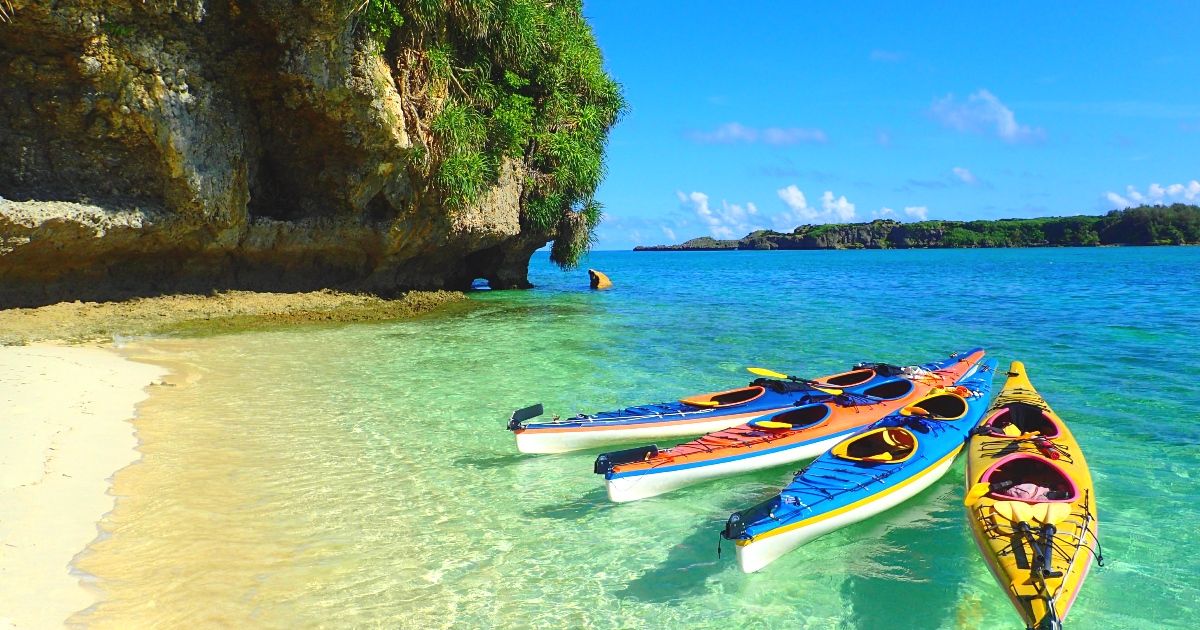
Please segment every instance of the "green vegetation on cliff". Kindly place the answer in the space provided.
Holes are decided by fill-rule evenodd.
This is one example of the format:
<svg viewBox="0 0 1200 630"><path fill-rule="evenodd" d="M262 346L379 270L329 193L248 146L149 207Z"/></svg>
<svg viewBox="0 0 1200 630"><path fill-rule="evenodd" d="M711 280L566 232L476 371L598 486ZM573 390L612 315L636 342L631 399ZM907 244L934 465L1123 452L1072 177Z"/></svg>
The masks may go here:
<svg viewBox="0 0 1200 630"><path fill-rule="evenodd" d="M1200 206L1175 204L1170 206L1148 206L1112 211L1105 215L967 221L925 221L904 224L893 220L878 220L867 223L804 225L787 234L766 230L756 231L739 240L716 240L704 237L678 245L635 248L639 250L701 250L724 249L760 250L783 249L839 249L940 248L1130 245L1200 244Z"/></svg>
<svg viewBox="0 0 1200 630"><path fill-rule="evenodd" d="M476 202L499 180L506 163L521 165L525 180L520 221L537 231L555 235L551 258L564 267L574 266L589 247L603 211L593 195L604 173L603 156L607 133L626 107L619 86L603 71L602 58L578 0L367 0L362 11L364 27L388 57L406 71L430 82L432 93L441 100L441 109L432 120L427 167L444 192L444 202L456 209Z"/></svg>

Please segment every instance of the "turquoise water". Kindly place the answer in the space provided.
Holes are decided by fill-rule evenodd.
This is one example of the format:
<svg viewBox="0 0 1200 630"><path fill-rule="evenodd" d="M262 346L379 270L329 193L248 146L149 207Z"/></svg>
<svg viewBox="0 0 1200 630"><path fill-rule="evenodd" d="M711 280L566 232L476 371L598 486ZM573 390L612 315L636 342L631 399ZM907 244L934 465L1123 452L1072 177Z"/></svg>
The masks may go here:
<svg viewBox="0 0 1200 630"><path fill-rule="evenodd" d="M617 287L590 293L584 272L562 273L537 256L531 278L537 291L478 292L467 307L410 322L223 336L166 349L198 367L196 383L156 392L139 425L145 459L117 476L118 507L106 524L109 533L79 561L106 593L106 600L76 620L106 627L155 625L244 626L490 627L1021 628L972 544L961 505L963 464L908 504L813 542L751 576L738 572L730 546L717 558L718 533L729 513L771 497L790 477L790 467L733 478L630 504L610 505L591 465L598 451L552 456L519 456L503 423L512 409L539 401L552 413L600 410L744 383L749 364L810 376L837 371L860 359L912 363L980 344L1001 361L1023 360L1033 381L1078 436L1095 476L1106 567L1094 570L1068 620L1068 628L1194 628L1200 599L1200 532L1200 431L1195 371L1200 364L1200 248L814 252L595 253L588 264L609 273Z"/></svg>

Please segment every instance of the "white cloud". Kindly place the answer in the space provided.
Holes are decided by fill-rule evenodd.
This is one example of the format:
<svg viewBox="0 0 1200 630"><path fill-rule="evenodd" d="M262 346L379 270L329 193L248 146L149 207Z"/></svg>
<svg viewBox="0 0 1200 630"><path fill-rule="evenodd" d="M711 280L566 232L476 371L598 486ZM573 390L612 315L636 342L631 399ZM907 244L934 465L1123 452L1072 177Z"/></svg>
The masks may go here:
<svg viewBox="0 0 1200 630"><path fill-rule="evenodd" d="M794 184L777 191L778 195L791 210L798 212L809 210L805 194Z"/></svg>
<svg viewBox="0 0 1200 630"><path fill-rule="evenodd" d="M856 206L846 196L827 189L811 199L795 184L776 190L783 207L776 211L764 211L753 202L731 203L723 199L718 203L709 194L699 191L686 192L676 191L678 209L664 216L606 216L597 233L601 248L626 247L667 242L678 242L705 235L720 239L738 239L757 230L768 228L787 233L804 224L838 223L881 218L903 218L907 221L928 219L928 209L924 206L910 206L900 209L884 206L875 211L864 212L867 216L859 218ZM1161 187L1164 194L1171 194L1172 186ZM1196 183L1196 194L1200 194L1200 183Z"/></svg>
<svg viewBox="0 0 1200 630"><path fill-rule="evenodd" d="M1043 129L1018 123L1013 112L988 90L980 89L960 102L952 93L941 99L936 99L930 109L931 115L946 127L965 132L983 132L991 130L1001 139L1010 143L1035 142L1044 139L1045 133Z"/></svg>
<svg viewBox="0 0 1200 630"><path fill-rule="evenodd" d="M789 230L801 222L812 223L845 222L855 219L855 204L849 202L845 196L836 197L832 191L825 191L821 198L821 205L819 209L808 204L806 195L794 184L782 189L777 190L777 194L790 211L782 215L775 215L776 223L790 223Z"/></svg>
<svg viewBox="0 0 1200 630"><path fill-rule="evenodd" d="M702 143L709 143L724 144L740 142L755 142L758 137L758 131L735 122L725 124L710 132L695 131L690 134L693 140Z"/></svg>
<svg viewBox="0 0 1200 630"><path fill-rule="evenodd" d="M732 122L721 125L712 131L694 131L687 134L693 141L704 144L756 143L761 142L774 145L821 144L828 142L827 134L823 130L814 128L782 127L770 127L759 129L748 127L737 122Z"/></svg>
<svg viewBox="0 0 1200 630"><path fill-rule="evenodd" d="M1186 184L1172 184L1165 187L1157 183L1152 183L1144 194L1130 184L1122 195L1111 191L1105 193L1104 198L1116 208L1121 209L1141 205L1155 205L1179 202L1193 202L1200 201L1200 181L1192 180Z"/></svg>
<svg viewBox="0 0 1200 630"><path fill-rule="evenodd" d="M736 239L756 230L763 229L759 223L758 210L755 204L751 202L742 205L729 203L723 200L719 209L710 206L708 195L702 192L684 193L678 190L677 195L683 210L691 213L703 223L714 238L723 239Z"/></svg>
<svg viewBox="0 0 1200 630"><path fill-rule="evenodd" d="M849 203L846 197L842 196L835 199L834 194L830 191L825 191L822 197L822 204L823 208L827 213L831 213L843 222L854 220L855 215L855 204Z"/></svg>
<svg viewBox="0 0 1200 630"><path fill-rule="evenodd" d="M798 128L783 128L769 127L762 130L763 142L776 145L785 145L807 143L825 144L828 140L826 133L821 129Z"/></svg>
<svg viewBox="0 0 1200 630"><path fill-rule="evenodd" d="M957 167L957 166L952 169L954 176L964 183L970 185L974 185L978 183L978 180L974 174L969 170L963 167Z"/></svg>
<svg viewBox="0 0 1200 630"><path fill-rule="evenodd" d="M920 221L927 220L928 214L928 208L924 206L908 206L903 209L903 213L908 217ZM895 210L889 207L881 207L878 211L874 211L870 214L873 219L897 219L899 215Z"/></svg>

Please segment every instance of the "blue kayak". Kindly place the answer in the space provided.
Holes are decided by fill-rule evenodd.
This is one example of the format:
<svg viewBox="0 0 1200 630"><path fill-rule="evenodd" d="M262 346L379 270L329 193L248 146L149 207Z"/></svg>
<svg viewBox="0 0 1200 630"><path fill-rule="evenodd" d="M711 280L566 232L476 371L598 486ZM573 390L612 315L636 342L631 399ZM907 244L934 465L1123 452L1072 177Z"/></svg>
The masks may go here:
<svg viewBox="0 0 1200 630"><path fill-rule="evenodd" d="M543 413L541 404L514 411L507 427L515 434L518 450L525 453L559 453L630 441L645 442L660 438L691 437L736 426L756 417L802 405L830 400L833 394L823 391L832 387L849 400L889 377L900 375L905 368L881 363L862 363L850 371L809 380L794 379L790 380L760 378L741 388L692 396L675 401L642 405L612 411L539 421L535 419ZM955 364L961 358L978 350L970 350L933 363L934 370ZM920 378L929 372L919 368L913 378Z"/></svg>
<svg viewBox="0 0 1200 630"><path fill-rule="evenodd" d="M741 571L755 572L788 552L821 535L878 514L905 501L933 484L948 471L970 432L987 408L996 364L994 359L980 360L951 387L935 391L840 442L796 474L794 480L770 501L731 515L721 536L734 542Z"/></svg>

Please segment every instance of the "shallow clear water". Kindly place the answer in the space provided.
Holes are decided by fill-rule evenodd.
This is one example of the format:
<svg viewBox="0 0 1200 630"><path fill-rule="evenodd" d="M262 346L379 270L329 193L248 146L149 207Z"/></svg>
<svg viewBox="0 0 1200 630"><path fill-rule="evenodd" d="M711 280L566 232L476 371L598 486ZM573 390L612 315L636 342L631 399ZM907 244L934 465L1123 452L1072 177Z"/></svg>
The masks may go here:
<svg viewBox="0 0 1200 630"><path fill-rule="evenodd" d="M728 514L772 496L790 477L790 467L721 481L630 504L610 505L591 466L597 451L555 456L519 456L503 423L513 408L542 401L551 413L599 410L744 383L748 364L813 376L866 359L913 363L979 344L1002 362L1023 359L1034 382L1079 438L1095 475L1106 567L1093 572L1068 621L1068 628L1190 628L1200 601L1200 532L1200 429L1195 374L1200 358L1200 248L821 252L597 253L589 263L612 276L616 289L590 293L583 270L564 275L538 256L533 272L536 291L474 293L472 304L438 316L397 323L243 334L160 344L159 350L194 367L191 385L157 388L138 423L145 459L115 477L118 504L100 540L78 560L105 592L104 601L74 620L100 627L495 627L1016 628L1021 626L972 545L961 506L962 462L930 490L890 512L817 540L752 576L738 573L730 546L717 558L718 532Z"/></svg>

